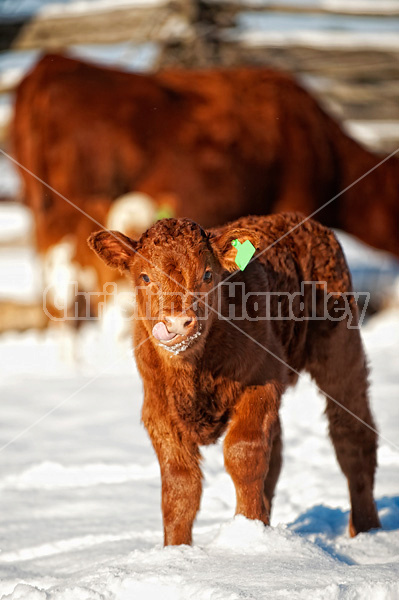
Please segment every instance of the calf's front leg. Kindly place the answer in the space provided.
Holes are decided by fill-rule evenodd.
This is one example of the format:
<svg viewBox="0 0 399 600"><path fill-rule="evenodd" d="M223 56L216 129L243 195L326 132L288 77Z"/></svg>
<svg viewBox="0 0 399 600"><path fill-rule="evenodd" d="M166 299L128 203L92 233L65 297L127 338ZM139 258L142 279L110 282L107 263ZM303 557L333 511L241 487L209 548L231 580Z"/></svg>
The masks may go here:
<svg viewBox="0 0 399 600"><path fill-rule="evenodd" d="M164 545L192 544L192 526L199 509L202 489L202 475L199 464L200 456L198 446L188 440L182 432L178 432L167 413L160 410L156 413L151 409L151 404L144 404L143 411L143 421L149 434L160 464L162 487L162 507L164 531Z"/></svg>
<svg viewBox="0 0 399 600"><path fill-rule="evenodd" d="M224 456L226 469L232 478L236 491L237 502L236 507L236 514L241 514L250 519L258 519L269 525L269 516L268 507L265 502L265 479L268 472L274 432L278 424L278 412L281 394L276 384L270 383L263 386L251 386L244 391L235 408L224 443Z"/></svg>
<svg viewBox="0 0 399 600"><path fill-rule="evenodd" d="M197 448L197 455L191 458L189 464L176 455L171 459L160 458L160 463L162 483L162 508L164 528L164 545L192 544L192 529L194 520L199 509L202 488L201 473L199 466L199 453Z"/></svg>

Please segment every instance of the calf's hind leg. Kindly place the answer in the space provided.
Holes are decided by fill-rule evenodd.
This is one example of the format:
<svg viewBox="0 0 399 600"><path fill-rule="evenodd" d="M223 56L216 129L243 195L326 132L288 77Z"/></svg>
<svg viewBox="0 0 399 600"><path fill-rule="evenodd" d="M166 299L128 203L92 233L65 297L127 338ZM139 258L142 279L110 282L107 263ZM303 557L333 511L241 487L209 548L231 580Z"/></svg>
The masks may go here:
<svg viewBox="0 0 399 600"><path fill-rule="evenodd" d="M373 496L374 478L377 461L377 438L376 427L370 410L368 398L367 365L358 329L347 329L345 322L341 322L329 339L325 338L313 347L317 359L310 365L308 370L321 390L326 394L327 402L326 413L329 423L329 431L340 467L347 478L351 504L349 530L352 537L358 534L381 526L376 509Z"/></svg>
<svg viewBox="0 0 399 600"><path fill-rule="evenodd" d="M280 419L278 418L271 434L272 441L272 445L270 457L269 466L264 485L264 491L266 508L270 517L275 488L280 474L282 463L282 451L281 428Z"/></svg>

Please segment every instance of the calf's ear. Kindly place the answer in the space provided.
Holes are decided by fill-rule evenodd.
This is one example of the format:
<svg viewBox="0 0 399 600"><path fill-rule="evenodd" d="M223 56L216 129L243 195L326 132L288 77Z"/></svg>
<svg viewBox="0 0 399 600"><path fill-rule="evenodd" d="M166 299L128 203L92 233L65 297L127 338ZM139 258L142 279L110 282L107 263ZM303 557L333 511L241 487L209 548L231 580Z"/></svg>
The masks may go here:
<svg viewBox="0 0 399 600"><path fill-rule="evenodd" d="M105 230L97 232L91 234L87 241L89 246L106 264L112 268L119 269L121 273L128 271L132 260L136 252L137 242L125 235L117 231L109 231Z"/></svg>
<svg viewBox="0 0 399 600"><path fill-rule="evenodd" d="M260 244L260 235L254 230L242 228L234 228L226 230L221 233L215 233L210 239L210 241L213 251L223 268L231 272L233 272L239 269L235 261L237 254L237 248L232 245L233 240L237 240L242 244L247 240L249 240L256 250Z"/></svg>

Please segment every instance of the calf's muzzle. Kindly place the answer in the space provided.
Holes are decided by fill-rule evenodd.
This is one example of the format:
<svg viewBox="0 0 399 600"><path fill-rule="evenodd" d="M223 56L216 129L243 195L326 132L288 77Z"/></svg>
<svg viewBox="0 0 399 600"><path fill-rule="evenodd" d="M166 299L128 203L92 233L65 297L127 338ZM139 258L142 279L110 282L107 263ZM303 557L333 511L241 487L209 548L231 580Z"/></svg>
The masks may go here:
<svg viewBox="0 0 399 600"><path fill-rule="evenodd" d="M185 313L179 315L167 316L154 325L152 332L155 338L162 342L168 342L178 336L183 336L188 337L194 333L196 328L197 322L195 316Z"/></svg>

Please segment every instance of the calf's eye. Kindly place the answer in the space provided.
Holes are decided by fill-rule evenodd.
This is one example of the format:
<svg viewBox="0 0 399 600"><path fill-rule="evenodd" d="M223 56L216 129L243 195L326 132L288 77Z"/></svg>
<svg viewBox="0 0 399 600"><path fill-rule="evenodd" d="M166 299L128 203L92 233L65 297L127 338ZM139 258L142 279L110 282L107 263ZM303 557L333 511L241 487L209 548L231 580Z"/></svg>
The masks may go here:
<svg viewBox="0 0 399 600"><path fill-rule="evenodd" d="M140 275L142 276L141 277L145 283L149 283L150 281L150 279L148 275L144 273Z"/></svg>
<svg viewBox="0 0 399 600"><path fill-rule="evenodd" d="M211 282L212 280L212 272L210 270L206 270L203 276L203 281L207 283Z"/></svg>

